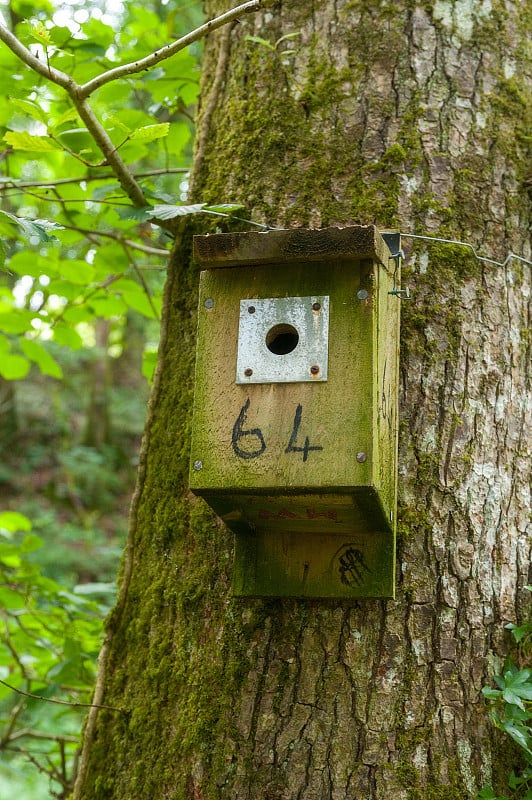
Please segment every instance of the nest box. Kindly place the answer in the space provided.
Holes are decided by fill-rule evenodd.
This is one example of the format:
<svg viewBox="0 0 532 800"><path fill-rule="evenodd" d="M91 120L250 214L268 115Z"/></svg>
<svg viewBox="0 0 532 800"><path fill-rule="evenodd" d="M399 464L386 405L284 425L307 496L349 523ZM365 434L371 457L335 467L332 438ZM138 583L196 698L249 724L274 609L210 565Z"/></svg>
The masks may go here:
<svg viewBox="0 0 532 800"><path fill-rule="evenodd" d="M398 299L399 239L389 246L373 225L317 230L297 229L195 236L195 258L201 267L197 354L190 479L190 490L205 499L236 536L233 590L239 596L354 597L394 597L399 319L400 303Z"/></svg>

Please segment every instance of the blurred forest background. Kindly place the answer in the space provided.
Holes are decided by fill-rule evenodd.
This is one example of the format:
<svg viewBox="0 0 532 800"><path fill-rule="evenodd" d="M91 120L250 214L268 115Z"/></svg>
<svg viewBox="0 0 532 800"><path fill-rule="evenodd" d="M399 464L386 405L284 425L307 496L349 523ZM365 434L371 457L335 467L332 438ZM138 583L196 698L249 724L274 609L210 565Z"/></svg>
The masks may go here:
<svg viewBox="0 0 532 800"><path fill-rule="evenodd" d="M69 796L84 709L70 705L90 702L103 621L113 603L159 331L159 311L171 236L150 222L154 207L174 217L187 195L187 175L192 153L194 104L197 98L201 45L197 42L149 71L108 82L88 98L92 108L143 191L147 206L131 204L65 90L34 71L0 42L0 537L0 797L30 800ZM143 58L202 24L201 2L170 0L67 0L13 0L0 3L0 21L36 58L84 83L118 65Z"/></svg>

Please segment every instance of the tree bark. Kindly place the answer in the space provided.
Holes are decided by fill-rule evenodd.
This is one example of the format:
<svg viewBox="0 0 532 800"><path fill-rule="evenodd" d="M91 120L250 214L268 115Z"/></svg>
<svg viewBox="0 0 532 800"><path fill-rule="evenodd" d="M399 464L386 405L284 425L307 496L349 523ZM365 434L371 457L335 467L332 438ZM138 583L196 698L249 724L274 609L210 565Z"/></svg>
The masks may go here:
<svg viewBox="0 0 532 800"><path fill-rule="evenodd" d="M88 719L76 800L176 798L250 800L423 800L468 798L484 783L502 780L510 762L495 746L480 692L509 648L502 625L522 618L530 569L531 545L528 434L530 430L530 264L512 258L505 266L478 261L466 247L403 237L407 260L404 278L414 298L402 304L399 488L400 510L396 601L234 600L230 591L232 536L187 489L188 433L192 404L197 270L189 264L191 225L174 251L167 284L159 367L152 395L118 603L110 618L95 701L125 708L128 713L94 712ZM383 228L468 242L480 253L502 262L509 250L529 259L530 200L524 183L530 113L529 5L519 2L291 1L217 32L207 43L193 185L194 202L245 202L248 218L281 227L374 223ZM221 12L223 3L211 0L208 13ZM270 41L272 48L247 38L251 35Z"/></svg>

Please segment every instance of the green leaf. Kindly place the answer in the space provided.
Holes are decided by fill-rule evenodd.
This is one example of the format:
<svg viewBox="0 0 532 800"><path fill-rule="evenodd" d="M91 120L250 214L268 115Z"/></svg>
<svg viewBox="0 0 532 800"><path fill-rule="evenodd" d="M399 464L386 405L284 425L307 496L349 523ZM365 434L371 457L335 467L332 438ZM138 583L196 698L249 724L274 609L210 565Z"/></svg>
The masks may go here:
<svg viewBox="0 0 532 800"><path fill-rule="evenodd" d="M66 259L57 265L60 267L60 273L63 278L77 285L87 285L91 283L94 275L94 267L85 261L74 259L70 260Z"/></svg>
<svg viewBox="0 0 532 800"><path fill-rule="evenodd" d="M523 749L527 752L532 759L532 740L523 727L514 725L510 723L504 724L504 729L513 740Z"/></svg>
<svg viewBox="0 0 532 800"><path fill-rule="evenodd" d="M507 800L507 798L503 798L496 794L491 786L484 786L477 796L476 800Z"/></svg>
<svg viewBox="0 0 532 800"><path fill-rule="evenodd" d="M38 536L34 534L29 534L31 535L25 536L20 546L20 552L24 554L32 552L42 547L44 543L42 539Z"/></svg>
<svg viewBox="0 0 532 800"><path fill-rule="evenodd" d="M247 41L263 45L272 51L275 51L275 47L270 41L265 39L261 37L249 35L245 37L245 41Z"/></svg>
<svg viewBox="0 0 532 800"><path fill-rule="evenodd" d="M131 134L130 139L138 139L145 143L156 140L157 139L166 137L169 132L170 125L167 121L166 123L148 125L137 129Z"/></svg>
<svg viewBox="0 0 532 800"><path fill-rule="evenodd" d="M51 259L47 259L40 255L30 250L21 250L13 255L9 261L9 269L19 275L26 275L37 278L44 274L50 274Z"/></svg>
<svg viewBox="0 0 532 800"><path fill-rule="evenodd" d="M497 699L502 695L500 690L493 689L489 687L482 687L482 695L488 699L495 700Z"/></svg>
<svg viewBox="0 0 532 800"><path fill-rule="evenodd" d="M118 183L109 183L102 186L97 187L92 191L91 199L96 200L101 200L105 199L111 195L119 196L123 196L123 191Z"/></svg>
<svg viewBox="0 0 532 800"><path fill-rule="evenodd" d="M11 533L19 531L30 531L32 526L31 521L25 516L17 512L11 511L0 512L0 528Z"/></svg>
<svg viewBox="0 0 532 800"><path fill-rule="evenodd" d="M511 623L509 623L504 627L511 631L514 638L518 644L525 636L532 634L532 625L529 623L521 626L517 626Z"/></svg>
<svg viewBox="0 0 532 800"><path fill-rule="evenodd" d="M179 216L183 216L195 214L202 212L205 204L183 205L156 205L146 213L153 218L158 218L162 220L168 220Z"/></svg>
<svg viewBox="0 0 532 800"><path fill-rule="evenodd" d="M57 144L50 139L46 137L32 135L27 132L23 132L7 131L4 136L3 139L17 151L36 152L49 152L60 151L61 149Z"/></svg>
<svg viewBox="0 0 532 800"><path fill-rule="evenodd" d="M124 315L127 311L129 305L123 299L112 294L108 294L106 295L101 295L89 298L88 303L95 313L96 315L106 319L110 319Z"/></svg>
<svg viewBox="0 0 532 800"><path fill-rule="evenodd" d="M48 129L49 131L54 132L64 124L68 122L78 121L79 119L77 111L73 108L69 108L55 120L52 120L52 124L50 124L50 120L47 120L49 126Z"/></svg>
<svg viewBox="0 0 532 800"><path fill-rule="evenodd" d="M0 364L0 375L7 380L18 380L24 378L29 373L30 367L30 362L21 356L10 354L3 354Z"/></svg>
<svg viewBox="0 0 532 800"><path fill-rule="evenodd" d="M212 205L204 206L204 212L225 213L229 214L233 212L240 210L244 208L244 206L240 204L218 204Z"/></svg>
<svg viewBox="0 0 532 800"><path fill-rule="evenodd" d="M46 47L48 45L52 44L50 34L48 30L42 22L38 21L33 23L29 22L27 23L30 35L32 39Z"/></svg>
<svg viewBox="0 0 532 800"><path fill-rule="evenodd" d="M11 334L21 334L32 329L31 321L36 317L35 313L22 309L12 308L6 313L0 313L0 331Z"/></svg>
<svg viewBox="0 0 532 800"><path fill-rule="evenodd" d="M48 121L48 117L41 107L40 105L31 101L18 98L10 98L9 101L10 106L20 109L31 117L41 122L46 125Z"/></svg>
<svg viewBox="0 0 532 800"><path fill-rule="evenodd" d="M125 124L117 115L107 114L106 117L107 129L115 128L117 129L127 136L132 135L132 129Z"/></svg>
<svg viewBox="0 0 532 800"><path fill-rule="evenodd" d="M150 350L146 350L143 355L142 369L142 373L149 383L153 382L153 377L157 363L158 356L157 351Z"/></svg>
<svg viewBox="0 0 532 800"><path fill-rule="evenodd" d="M56 222L41 219L29 220L22 218L18 218L19 227L22 229L30 243L34 245L40 242L47 243L58 240L54 235L49 234L49 230L61 230L63 226Z"/></svg>
<svg viewBox="0 0 532 800"><path fill-rule="evenodd" d="M121 206L114 209L120 219L141 222L145 222L153 216L151 208L147 206L144 208L139 208L132 206Z"/></svg>
<svg viewBox="0 0 532 800"><path fill-rule="evenodd" d="M64 26L55 26L50 29L50 37L51 41L55 47L60 48L64 47L72 38L72 31L68 27Z"/></svg>
<svg viewBox="0 0 532 800"><path fill-rule="evenodd" d="M58 344L69 347L72 350L78 350L83 346L83 342L80 336L75 329L63 322L57 322L53 329L53 335L54 339Z"/></svg>
<svg viewBox="0 0 532 800"><path fill-rule="evenodd" d="M39 342L28 339L22 339L20 343L21 348L25 355L32 361L36 363L42 373L58 379L62 378L63 374L60 366L45 348Z"/></svg>
<svg viewBox="0 0 532 800"><path fill-rule="evenodd" d="M117 286L120 291L124 300L129 307L137 311L148 318L155 318L154 305L158 313L160 313L160 298L150 298L142 287L133 281L127 281L121 280Z"/></svg>

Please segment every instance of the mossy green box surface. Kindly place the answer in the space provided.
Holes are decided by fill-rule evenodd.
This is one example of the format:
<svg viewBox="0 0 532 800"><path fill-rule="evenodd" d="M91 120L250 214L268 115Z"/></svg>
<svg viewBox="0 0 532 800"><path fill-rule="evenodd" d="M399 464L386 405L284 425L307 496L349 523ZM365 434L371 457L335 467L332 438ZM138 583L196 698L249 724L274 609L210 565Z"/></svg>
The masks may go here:
<svg viewBox="0 0 532 800"><path fill-rule="evenodd" d="M394 597L399 319L400 301L391 292L398 263L374 226L353 226L344 228L237 233L195 237L195 257L201 268L196 375L190 477L191 491L204 498L236 535L234 593L243 596L352 597ZM272 333L299 330L288 350L279 354L281 378L253 383L261 368L255 351L253 369L245 369L248 342L245 338L246 313L261 313L267 299L280 319L272 319ZM327 310L328 324L325 364L312 364L315 354L309 354L310 371L302 379L300 364L318 321L284 320L285 309L299 306L305 306L304 314L317 317ZM270 355L270 331L262 352L275 365L277 354Z"/></svg>

